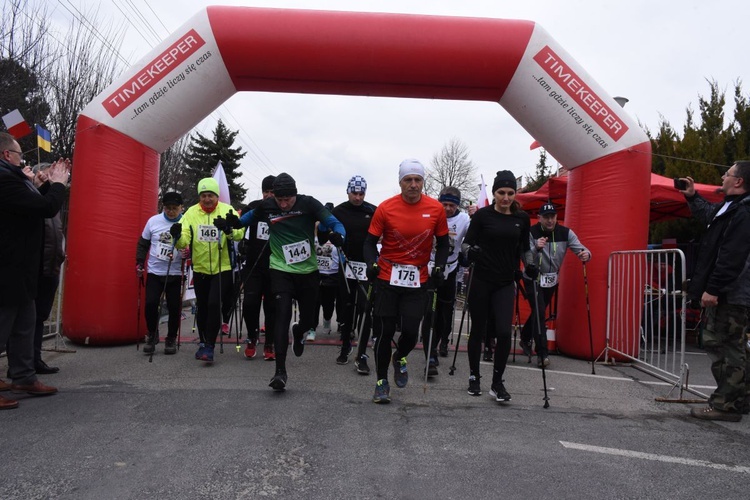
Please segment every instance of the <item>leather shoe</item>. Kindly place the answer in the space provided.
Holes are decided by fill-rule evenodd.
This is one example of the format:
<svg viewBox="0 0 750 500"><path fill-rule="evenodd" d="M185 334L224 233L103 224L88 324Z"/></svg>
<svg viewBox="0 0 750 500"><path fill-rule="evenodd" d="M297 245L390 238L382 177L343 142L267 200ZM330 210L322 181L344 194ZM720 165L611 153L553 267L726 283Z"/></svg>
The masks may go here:
<svg viewBox="0 0 750 500"><path fill-rule="evenodd" d="M10 399L0 396L0 410L11 410L14 408L18 408L18 403L19 402L14 399Z"/></svg>
<svg viewBox="0 0 750 500"><path fill-rule="evenodd" d="M11 389L11 385L10 383L6 382L2 379L0 379L0 392L7 391Z"/></svg>
<svg viewBox="0 0 750 500"><path fill-rule="evenodd" d="M17 394L26 393L30 395L36 396L40 396L51 395L57 393L57 388L49 386L43 384L37 380L30 384L25 385L15 384L11 384L11 391Z"/></svg>
<svg viewBox="0 0 750 500"><path fill-rule="evenodd" d="M1 396L0 397L0 410L11 409L17 408L19 405L17 401L5 398Z"/></svg>
<svg viewBox="0 0 750 500"><path fill-rule="evenodd" d="M59 372L59 367L52 367L46 364L45 362L40 360L35 365L35 370L37 374L54 374Z"/></svg>

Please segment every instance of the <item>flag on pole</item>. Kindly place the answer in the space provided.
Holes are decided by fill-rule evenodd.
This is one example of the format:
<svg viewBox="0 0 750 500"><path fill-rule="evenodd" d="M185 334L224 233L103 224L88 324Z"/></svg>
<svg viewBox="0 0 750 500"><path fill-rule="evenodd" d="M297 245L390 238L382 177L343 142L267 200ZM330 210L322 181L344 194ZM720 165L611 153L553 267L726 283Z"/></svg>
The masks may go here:
<svg viewBox="0 0 750 500"><path fill-rule="evenodd" d="M32 133L32 129L23 118L18 109L16 109L1 117L8 131L14 138L18 139L26 136Z"/></svg>
<svg viewBox="0 0 750 500"><path fill-rule="evenodd" d="M480 190L478 196L477 204L479 208L482 208L489 205L489 200L486 193L486 185L482 175L480 174L481 183L480 186Z"/></svg>
<svg viewBox="0 0 750 500"><path fill-rule="evenodd" d="M225 203L230 204L230 199L228 183L226 177L221 161L219 160L217 164L216 168L213 174L213 177L217 182L219 186L219 201Z"/></svg>
<svg viewBox="0 0 750 500"><path fill-rule="evenodd" d="M48 152L51 152L51 136L50 132L39 125L36 125L37 141L38 147Z"/></svg>
<svg viewBox="0 0 750 500"><path fill-rule="evenodd" d="M539 141L535 140L531 143L530 148L530 150L533 150L537 148L541 147L541 143Z"/></svg>

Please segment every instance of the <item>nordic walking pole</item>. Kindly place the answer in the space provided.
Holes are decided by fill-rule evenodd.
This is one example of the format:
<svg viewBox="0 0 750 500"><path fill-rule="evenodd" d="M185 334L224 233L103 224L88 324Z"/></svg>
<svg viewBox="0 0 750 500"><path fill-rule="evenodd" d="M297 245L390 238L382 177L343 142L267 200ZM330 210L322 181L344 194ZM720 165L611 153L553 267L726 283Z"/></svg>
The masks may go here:
<svg viewBox="0 0 750 500"><path fill-rule="evenodd" d="M520 284L516 282L516 293L515 302L516 318L516 322L514 326L513 343L514 348L513 349L513 355L512 362L515 363L516 359L516 350L515 346L517 345L517 336L519 325L520 318L519 311L519 300Z"/></svg>
<svg viewBox="0 0 750 500"><path fill-rule="evenodd" d="M142 289L144 286L144 279L142 274L140 277L137 277L138 282L137 303L137 323L136 327L137 335L137 351L139 351L141 338L140 335L141 307Z"/></svg>
<svg viewBox="0 0 750 500"><path fill-rule="evenodd" d="M157 311L157 320L156 331L155 333L157 342L158 344L159 328L159 323L161 319L162 305L163 300L166 296L166 291L168 283L169 277L169 273L171 269L176 242L178 240L174 240L172 247L169 254L169 259L167 269L164 286L159 298L159 303ZM153 362L153 356L155 351L155 347L153 351L149 354L149 363Z"/></svg>
<svg viewBox="0 0 750 500"><path fill-rule="evenodd" d="M185 259L183 258L181 262L181 282L180 305L180 320L178 328L177 349L180 350L181 340L182 319L183 303L186 285L185 266Z"/></svg>
<svg viewBox="0 0 750 500"><path fill-rule="evenodd" d="M583 272L585 292L587 313L589 335L590 345L590 350L592 361L592 374L595 374L595 364L593 342L593 338L591 321L590 308L590 304L588 287L586 267L586 262L582 262L583 266Z"/></svg>
<svg viewBox="0 0 750 500"><path fill-rule="evenodd" d="M535 306L535 313L538 332L541 332L541 311L539 310L538 297L538 290L537 283L535 279L533 279L532 282ZM544 393L544 403L543 408L549 408L549 399L547 389L546 376L546 372L544 362L541 363L543 381Z"/></svg>
<svg viewBox="0 0 750 500"><path fill-rule="evenodd" d="M431 321L431 325L429 333L428 347L427 354L423 389L423 393L426 394L427 388L427 384L429 368L429 357L431 352L432 342L435 324L436 311L437 293L437 287L435 287L432 292L432 303L431 310L432 314Z"/></svg>
<svg viewBox="0 0 750 500"><path fill-rule="evenodd" d="M468 308L469 295L471 288L472 281L474 272L474 263L472 262L469 268L469 275L461 318L459 327L458 336L455 345L454 356L452 365L449 370L449 375L454 375L456 368L455 364L460 343L460 340L464 322ZM467 326L467 332L468 330L468 324Z"/></svg>

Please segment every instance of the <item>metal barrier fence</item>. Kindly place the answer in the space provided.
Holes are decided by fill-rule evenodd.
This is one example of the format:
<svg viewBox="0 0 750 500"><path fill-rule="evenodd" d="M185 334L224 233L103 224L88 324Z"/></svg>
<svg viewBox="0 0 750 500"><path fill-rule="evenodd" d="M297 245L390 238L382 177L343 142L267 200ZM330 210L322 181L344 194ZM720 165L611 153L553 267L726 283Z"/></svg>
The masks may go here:
<svg viewBox="0 0 750 500"><path fill-rule="evenodd" d="M670 394L675 388L680 387L680 401L685 390L705 399L709 396L688 387L689 367L685 360L686 319L686 291L683 282L685 275L685 258L681 249L666 250L620 251L611 253L608 264L608 284L606 346L602 354L605 362L629 360L633 366L657 378L673 384Z"/></svg>

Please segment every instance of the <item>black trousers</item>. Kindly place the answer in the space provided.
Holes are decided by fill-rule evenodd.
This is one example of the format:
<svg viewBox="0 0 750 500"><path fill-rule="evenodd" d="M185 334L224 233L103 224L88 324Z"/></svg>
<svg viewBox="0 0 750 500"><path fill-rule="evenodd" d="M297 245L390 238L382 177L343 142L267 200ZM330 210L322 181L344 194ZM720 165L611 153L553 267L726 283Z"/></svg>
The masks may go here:
<svg viewBox="0 0 750 500"><path fill-rule="evenodd" d="M168 313L169 317L168 322L167 337L176 338L181 319L181 297L182 277L178 275L162 276L148 273L146 281L146 300L144 310L144 315L149 333L156 333L158 329L159 315L159 304L162 292L165 292Z"/></svg>
<svg viewBox="0 0 750 500"><path fill-rule="evenodd" d="M535 302L534 297L534 285L530 280L524 279L524 284L526 291L526 297L530 305L531 313L521 332L521 340L528 343L533 337L537 354L542 357L546 357L548 353L546 329L546 311L557 289L557 286L549 288L541 288L537 282L536 286L537 292L537 298ZM538 322L536 314L537 305L541 315ZM541 324L541 331L538 329Z"/></svg>
<svg viewBox="0 0 750 500"><path fill-rule="evenodd" d="M432 340L431 344L432 350L428 357L437 357L438 344L441 342L447 345L453 324L453 315L456 293L456 278L458 267L450 273L442 285L437 288L437 298L435 306L435 323L432 329ZM425 354L428 355L427 351L430 342L428 337L432 324L432 304L431 299L427 301L426 309L422 325L422 339Z"/></svg>
<svg viewBox="0 0 750 500"><path fill-rule="evenodd" d="M470 370L471 374L479 378L480 374L480 361L487 323L491 310L494 317L495 335L497 342L495 354L492 384L501 383L511 346L512 338L511 334L515 287L513 282L502 285L482 280L480 276L474 276L469 296L470 312L472 324L468 345L468 353Z"/></svg>
<svg viewBox="0 0 750 500"><path fill-rule="evenodd" d="M366 353L366 347L369 340L372 326L371 304L374 296L374 290L368 281L359 282L353 279L347 279L340 273L340 282L338 289L337 306L336 310L340 328L342 346L347 348L351 346L351 331L361 332L361 337L358 341L357 357L360 357ZM366 296L369 290L370 297Z"/></svg>
<svg viewBox="0 0 750 500"><path fill-rule="evenodd" d="M299 322L292 327L299 332L308 332L317 323L319 282L319 271L308 274L296 274L270 269L270 274L273 299L275 303L276 317L274 343L276 358L276 369L286 369L286 357L289 341L289 327L292 316L292 303L295 298L299 309Z"/></svg>
<svg viewBox="0 0 750 500"><path fill-rule="evenodd" d="M233 300L233 293L232 271L225 271L214 275L194 273L194 289L196 297L196 322L201 342L214 347L222 322L222 307Z"/></svg>
<svg viewBox="0 0 750 500"><path fill-rule="evenodd" d="M275 302L272 297L270 273L268 269L254 271L248 274L244 280L244 299L242 309L242 313L248 332L248 339L258 342L260 326L260 319L259 317L262 304L265 324L265 344L272 344L274 341L274 329L276 313L275 308Z"/></svg>
<svg viewBox="0 0 750 500"><path fill-rule="evenodd" d="M44 323L48 318L53 305L59 283L59 276L41 276L39 279L37 297L35 301L36 319L34 337L34 360L35 364L42 361L41 354L42 344L44 332Z"/></svg>

